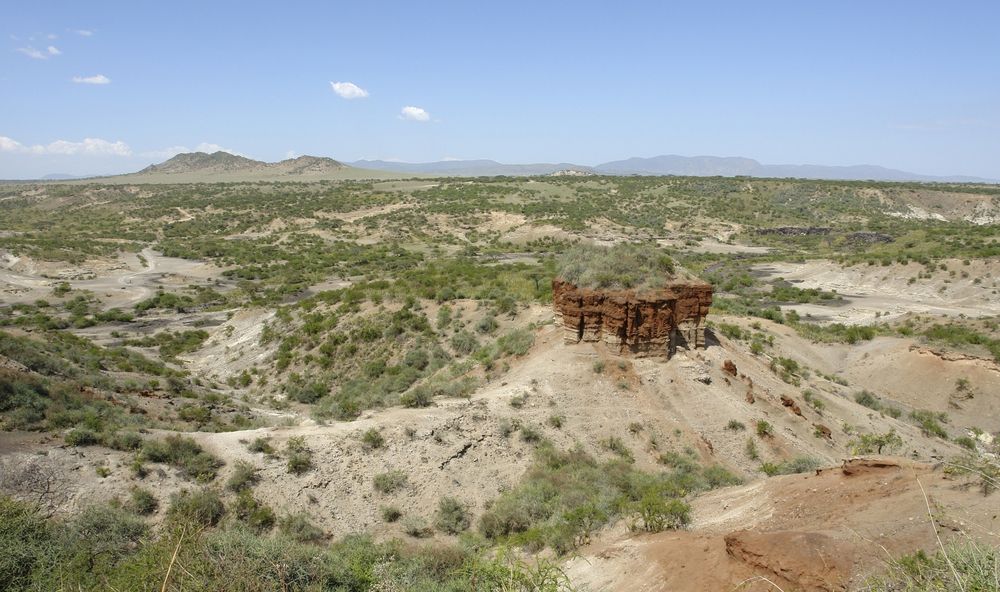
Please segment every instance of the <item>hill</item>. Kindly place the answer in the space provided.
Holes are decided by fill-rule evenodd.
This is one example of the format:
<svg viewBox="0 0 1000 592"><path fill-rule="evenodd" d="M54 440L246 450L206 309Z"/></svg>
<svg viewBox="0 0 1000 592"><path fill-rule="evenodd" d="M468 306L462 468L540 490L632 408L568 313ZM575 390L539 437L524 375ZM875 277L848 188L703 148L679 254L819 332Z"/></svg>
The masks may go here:
<svg viewBox="0 0 1000 592"><path fill-rule="evenodd" d="M136 173L100 178L101 183L174 183L207 182L279 181L305 181L383 178L397 176L390 173L361 170L344 164L331 158L305 155L272 163L256 160L222 151L209 154L203 152L181 153L160 164L153 164Z"/></svg>

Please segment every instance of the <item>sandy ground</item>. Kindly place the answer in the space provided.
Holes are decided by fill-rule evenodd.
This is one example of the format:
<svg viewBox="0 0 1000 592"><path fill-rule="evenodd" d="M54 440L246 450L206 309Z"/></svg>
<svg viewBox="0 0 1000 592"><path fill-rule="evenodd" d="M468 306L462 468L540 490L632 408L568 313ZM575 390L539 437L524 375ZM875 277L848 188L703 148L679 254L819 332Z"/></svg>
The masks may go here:
<svg viewBox="0 0 1000 592"><path fill-rule="evenodd" d="M0 269L0 293L5 303L28 302L52 297L52 289L64 280L75 290L87 290L96 294L106 308L126 308L152 296L158 287L184 286L194 283L203 284L220 276L222 270L210 263L163 256L147 247L141 253L147 262L144 266L136 254L124 253L115 261L93 261L80 266L36 262L29 259L8 257L5 264Z"/></svg>
<svg viewBox="0 0 1000 592"><path fill-rule="evenodd" d="M1000 260L972 261L968 267L958 260L946 261L948 271L936 270L930 279L919 279L910 284L910 280L926 270L921 264L881 266L860 265L843 267L832 261L817 260L804 263L771 263L754 267L753 271L766 279L782 278L801 288L835 291L846 299L847 303L842 305L802 304L785 306L815 320L855 324L869 324L898 317L908 313L923 313L946 316L965 315L971 317L1000 315L1000 298L997 294L997 283L1000 278ZM969 273L969 278L961 278L961 272ZM980 284L974 284L974 278L980 278Z"/></svg>

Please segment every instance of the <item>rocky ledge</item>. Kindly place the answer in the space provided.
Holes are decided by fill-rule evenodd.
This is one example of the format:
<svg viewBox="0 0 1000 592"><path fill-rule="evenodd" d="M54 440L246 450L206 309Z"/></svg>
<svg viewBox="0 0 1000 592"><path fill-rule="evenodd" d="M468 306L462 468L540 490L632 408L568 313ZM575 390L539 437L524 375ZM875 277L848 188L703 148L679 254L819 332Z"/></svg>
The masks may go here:
<svg viewBox="0 0 1000 592"><path fill-rule="evenodd" d="M565 341L569 343L602 341L624 353L653 356L662 355L669 358L679 348L705 348L705 319L712 301L712 286L705 282L687 279L670 283L661 288L641 290L606 290L579 288L573 284L558 278L553 281L553 302L556 315L556 323L564 328Z"/></svg>

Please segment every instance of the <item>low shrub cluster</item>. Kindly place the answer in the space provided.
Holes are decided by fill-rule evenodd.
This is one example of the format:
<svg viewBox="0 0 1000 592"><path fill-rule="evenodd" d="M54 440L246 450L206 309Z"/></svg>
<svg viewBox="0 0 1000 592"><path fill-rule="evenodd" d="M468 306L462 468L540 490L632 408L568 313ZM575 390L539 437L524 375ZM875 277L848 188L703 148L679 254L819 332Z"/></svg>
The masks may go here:
<svg viewBox="0 0 1000 592"><path fill-rule="evenodd" d="M695 492L740 481L722 467L701 468L691 462L669 472L651 474L636 470L628 460L617 459L601 462L579 449L559 453L548 441L536 447L536 460L521 484L495 499L479 520L478 531L493 542L507 541L535 550L549 546L559 553L568 552L587 541L593 532L608 522L626 517L635 528L650 530L681 527L688 521L688 510L684 498Z"/></svg>
<svg viewBox="0 0 1000 592"><path fill-rule="evenodd" d="M411 547L398 541L379 543L366 536L352 535L328 545L316 545L323 533L298 514L281 519L278 536L269 535L239 520L223 526L224 507L211 491L180 493L171 505L169 525L155 532L128 509L94 505L68 521L47 518L27 504L0 496L0 589L11 592L27 592L37 590L147 590L151 589L188 590L227 590L308 592L322 590L365 592L380 590L468 590L474 581L476 591L530 590L540 592L562 592L571 590L569 582L555 563L544 559L526 561L503 549L487 553L467 546L431 544ZM167 565L175 565L167 576Z"/></svg>
<svg viewBox="0 0 1000 592"><path fill-rule="evenodd" d="M218 469L224 465L223 461L205 451L191 438L178 435L170 435L161 440L147 440L143 443L141 451L141 458L148 461L168 464L180 470L181 474L187 478L203 483L209 482L215 479Z"/></svg>

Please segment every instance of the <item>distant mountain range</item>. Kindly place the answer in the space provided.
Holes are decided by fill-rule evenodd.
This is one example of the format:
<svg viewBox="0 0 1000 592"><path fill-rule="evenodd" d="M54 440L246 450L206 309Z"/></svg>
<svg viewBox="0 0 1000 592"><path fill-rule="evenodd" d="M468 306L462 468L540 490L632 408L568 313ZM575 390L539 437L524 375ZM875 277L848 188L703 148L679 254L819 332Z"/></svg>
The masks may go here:
<svg viewBox="0 0 1000 592"><path fill-rule="evenodd" d="M364 169L416 174L423 174L446 176L524 176L547 175L562 171L573 170L591 172L595 172L593 167L584 166L567 163L504 164L491 160L450 160L426 163L411 163L377 160L362 160L351 162L351 166Z"/></svg>
<svg viewBox="0 0 1000 592"><path fill-rule="evenodd" d="M646 175L709 176L788 177L815 179L944 182L995 183L999 181L967 176L929 176L872 165L838 166L810 165L765 165L751 158L735 157L661 155L648 158L633 158L600 164L592 167L568 163L504 164L490 160L465 160L422 163L404 163L391 161L369 160L354 161L351 165L361 168L416 174L426 174L447 176L548 175L564 171L577 171L608 175Z"/></svg>
<svg viewBox="0 0 1000 592"><path fill-rule="evenodd" d="M158 183L268 181L296 181L393 178L412 176L453 176L457 177L502 176L576 175L727 176L850 180L986 183L1000 183L1000 181L966 176L928 176L871 165L839 166L807 165L767 165L750 158L732 157L663 155L649 158L632 158L590 166L562 163L507 164L489 160L452 160L424 163L412 163L378 160L361 160L346 164L327 157L302 156L273 163L259 161L225 152L220 151L210 154L199 152L178 154L163 163L151 165L136 173L98 178L101 182L117 183L140 182ZM66 180L83 178L50 174L45 180Z"/></svg>

